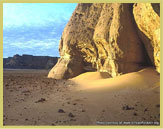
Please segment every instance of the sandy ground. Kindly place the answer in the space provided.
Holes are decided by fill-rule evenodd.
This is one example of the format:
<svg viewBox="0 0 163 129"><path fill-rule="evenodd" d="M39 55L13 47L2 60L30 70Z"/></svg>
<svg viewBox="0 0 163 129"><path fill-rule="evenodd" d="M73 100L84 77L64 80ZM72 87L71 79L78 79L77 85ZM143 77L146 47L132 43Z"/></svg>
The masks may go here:
<svg viewBox="0 0 163 129"><path fill-rule="evenodd" d="M3 117L4 125L48 125L52 126L59 125L100 125L117 124L117 122L124 122L118 124L132 124L127 122L143 122L147 124L159 124L160 118L160 75L152 68L148 68L137 72L131 73L123 75L113 78L109 78L108 79L109 75L105 73L93 72L85 73L78 76L72 79L68 80L55 80L46 78L49 71L43 70L4 70L4 113Z"/></svg>

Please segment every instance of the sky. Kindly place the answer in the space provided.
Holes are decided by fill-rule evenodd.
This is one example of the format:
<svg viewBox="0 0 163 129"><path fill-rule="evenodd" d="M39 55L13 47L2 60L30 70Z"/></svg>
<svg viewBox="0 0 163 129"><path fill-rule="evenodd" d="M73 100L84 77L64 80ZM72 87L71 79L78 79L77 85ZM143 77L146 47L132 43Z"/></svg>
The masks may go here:
<svg viewBox="0 0 163 129"><path fill-rule="evenodd" d="M24 54L28 54L38 56L55 56L59 57L59 53L58 49L59 43L63 30L70 18L77 5L76 3L4 3L3 6L3 56L4 58L13 56L13 55L17 54L21 55Z"/></svg>

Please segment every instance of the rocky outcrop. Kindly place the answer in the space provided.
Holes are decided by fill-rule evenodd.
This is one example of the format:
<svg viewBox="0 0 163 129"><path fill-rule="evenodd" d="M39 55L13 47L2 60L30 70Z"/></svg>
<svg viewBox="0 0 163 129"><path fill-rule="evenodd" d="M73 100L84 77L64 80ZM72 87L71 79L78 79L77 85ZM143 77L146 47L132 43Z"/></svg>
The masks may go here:
<svg viewBox="0 0 163 129"><path fill-rule="evenodd" d="M12 56L14 57L4 58L3 61L3 68L18 69L50 69L57 63L58 57L41 56L23 55L21 56L17 54L17 55Z"/></svg>
<svg viewBox="0 0 163 129"><path fill-rule="evenodd" d="M88 71L94 71L107 72L113 77L125 73L136 71L147 65L150 65L150 61L146 49L143 43L144 41L140 36L137 31L139 29L136 24L133 14L133 4L125 4L115 3L111 4L78 4L69 21L65 28L61 38L60 45L59 49L61 57L57 63L49 73L48 77L59 79L64 79L71 78L78 75L83 72Z"/></svg>
<svg viewBox="0 0 163 129"><path fill-rule="evenodd" d="M159 14L160 16L159 8L159 4L140 3L139 3L138 4L134 4L133 12L135 20L139 29L138 30L140 37L144 44L149 56L151 61L156 68L157 71L160 72L160 19Z"/></svg>
<svg viewBox="0 0 163 129"><path fill-rule="evenodd" d="M83 65L81 61L82 61L79 57L79 61L77 58L68 58L68 59L61 57L58 61L56 65L54 66L50 72L49 71L48 77L54 77L52 76L57 75L53 78L58 79L65 79L79 75L81 72L82 74L83 69Z"/></svg>
<svg viewBox="0 0 163 129"><path fill-rule="evenodd" d="M84 68L89 67L85 69L92 69L92 62L90 61L94 60L89 58L95 57L94 58L95 60L97 53L93 40L94 29L99 19L101 10L102 10L103 4L78 4L77 8L76 8L71 17L70 20L66 26L62 35L60 43L59 50L61 58L58 62L56 66L51 70L48 76L53 78L60 79L65 79L73 77L85 71ZM89 55L86 54L90 53L89 54ZM84 48L82 47L85 46Z"/></svg>
<svg viewBox="0 0 163 129"><path fill-rule="evenodd" d="M104 4L104 8L101 13L101 15L95 29L94 36L95 45L97 46L98 52L98 57L96 61L97 63L97 69L101 71L109 72L112 76L117 76L118 74L132 72L137 70L141 67L140 66L144 65L146 58L145 60L144 50L142 46L141 41L138 36L136 31L135 30L136 26L135 26L133 17L130 9L132 5L128 4ZM108 16L105 14L109 14Z"/></svg>

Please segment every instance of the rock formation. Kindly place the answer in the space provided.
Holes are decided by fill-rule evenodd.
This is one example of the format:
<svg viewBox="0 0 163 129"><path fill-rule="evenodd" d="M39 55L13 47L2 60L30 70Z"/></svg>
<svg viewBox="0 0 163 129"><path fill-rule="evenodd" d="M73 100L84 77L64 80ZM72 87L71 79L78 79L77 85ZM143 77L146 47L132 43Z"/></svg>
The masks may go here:
<svg viewBox="0 0 163 129"><path fill-rule="evenodd" d="M160 60L158 58L154 60L151 59L152 55L153 54L153 59L160 49L160 43L157 36L159 35L158 30L159 17L157 14L159 11L157 8L157 13L152 8L151 4L146 4L151 8L146 9L145 12L139 15L140 12L138 8L144 8L147 6L144 4L123 4L117 3L97 4L78 4L63 32L60 43L59 50L61 58L59 59L57 63L49 73L48 77L52 78L61 79L65 79L74 77L85 71L96 71L105 72L109 73L112 77L125 73L136 71L147 65L151 65L151 61L158 70ZM151 19L157 17L158 19L153 20L152 24L156 22L158 24L154 27L152 27L149 29L156 28L150 32L146 32L146 30L151 31L148 29L150 25L145 29L140 25L144 23L140 20L143 17L147 17L147 21L145 23L147 24L149 20L148 13L151 11L153 13ZM149 45L158 51L151 54L151 50L147 50ZM144 40L145 35L146 39Z"/></svg>
<svg viewBox="0 0 163 129"><path fill-rule="evenodd" d="M50 69L57 63L58 57L41 56L23 55L21 56L17 54L17 55L12 56L14 57L4 58L3 61L3 68L18 69Z"/></svg>
<svg viewBox="0 0 163 129"><path fill-rule="evenodd" d="M71 17L70 20L66 26L62 35L59 48L60 54L61 57L56 65L50 72L48 76L54 78L59 79L64 78L70 78L78 75L83 72L85 67L92 68L92 60L96 61L95 60L97 53L94 42L92 41L93 37L94 29L99 19L101 10L102 10L103 4L78 4L77 8L76 8ZM82 49L83 45L86 47ZM93 59L89 58L95 57ZM89 50L86 49L89 48Z"/></svg>
<svg viewBox="0 0 163 129"><path fill-rule="evenodd" d="M140 37L144 44L149 56L151 61L156 68L157 71L160 72L160 25L159 8L159 4L152 4L154 5L147 3L137 3L139 4L135 4L133 10L135 20L139 29L138 30Z"/></svg>

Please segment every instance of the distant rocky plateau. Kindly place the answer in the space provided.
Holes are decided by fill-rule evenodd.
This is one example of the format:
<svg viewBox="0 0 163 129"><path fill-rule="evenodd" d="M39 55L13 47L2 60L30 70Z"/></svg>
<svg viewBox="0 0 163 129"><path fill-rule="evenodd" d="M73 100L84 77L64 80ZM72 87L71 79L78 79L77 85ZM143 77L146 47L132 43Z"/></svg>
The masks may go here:
<svg viewBox="0 0 163 129"><path fill-rule="evenodd" d="M25 54L21 56L17 54L12 57L4 58L3 59L3 68L14 69L50 69L57 63L58 59L58 57L41 56L25 55Z"/></svg>
<svg viewBox="0 0 163 129"><path fill-rule="evenodd" d="M55 66L51 70L48 75L49 78L62 79L66 79L74 77L84 72L89 71L93 71L106 72L110 74L110 76L115 77L126 73L135 72L145 67L152 66L155 68L158 73L160 73L160 3L94 3L79 3L73 13L69 21L63 31L59 46L60 58Z"/></svg>

